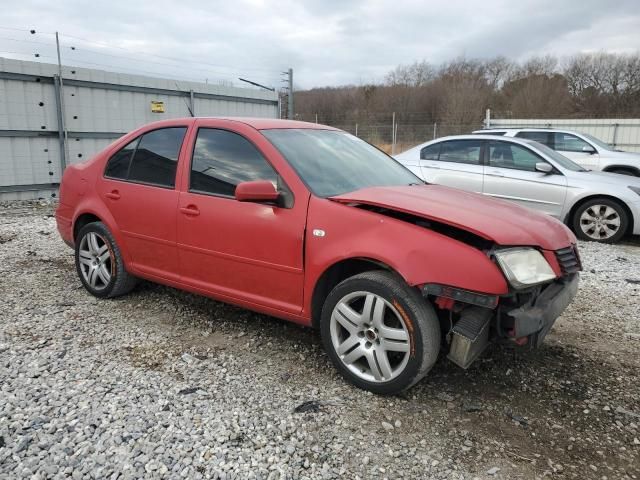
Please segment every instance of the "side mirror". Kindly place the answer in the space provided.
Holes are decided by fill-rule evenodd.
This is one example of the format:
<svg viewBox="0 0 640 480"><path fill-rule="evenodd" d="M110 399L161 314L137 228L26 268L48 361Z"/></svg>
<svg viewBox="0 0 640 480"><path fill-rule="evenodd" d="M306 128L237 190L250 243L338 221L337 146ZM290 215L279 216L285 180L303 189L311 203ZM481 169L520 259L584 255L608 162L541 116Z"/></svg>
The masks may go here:
<svg viewBox="0 0 640 480"><path fill-rule="evenodd" d="M539 162L535 164L535 171L547 174L551 174L553 171L553 167L549 164L545 162Z"/></svg>
<svg viewBox="0 0 640 480"><path fill-rule="evenodd" d="M279 194L274 186L270 181L262 180L255 181L242 182L237 185L235 191L235 199L242 202L274 202L278 200Z"/></svg>
<svg viewBox="0 0 640 480"><path fill-rule="evenodd" d="M585 146L582 147L582 152L592 154L596 153L596 150L593 148L595 147L585 145Z"/></svg>

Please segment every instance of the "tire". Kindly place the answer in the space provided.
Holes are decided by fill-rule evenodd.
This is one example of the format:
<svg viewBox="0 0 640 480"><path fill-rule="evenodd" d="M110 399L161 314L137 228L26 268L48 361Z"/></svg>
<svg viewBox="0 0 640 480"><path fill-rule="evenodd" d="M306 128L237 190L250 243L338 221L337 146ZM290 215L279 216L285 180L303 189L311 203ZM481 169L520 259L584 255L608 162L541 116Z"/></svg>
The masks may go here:
<svg viewBox="0 0 640 480"><path fill-rule="evenodd" d="M410 388L425 376L435 363L439 354L441 338L439 321L433 308L416 290L409 287L401 278L387 271L369 271L346 279L336 286L327 297L323 306L320 329L325 350L340 373L355 386L379 394L394 394Z"/></svg>
<svg viewBox="0 0 640 480"><path fill-rule="evenodd" d="M102 222L94 222L86 225L79 231L75 245L75 262L77 274L86 290L93 295L100 298L110 298L123 295L131 291L138 284L138 279L127 272L125 268L121 253L110 231Z"/></svg>
<svg viewBox="0 0 640 480"><path fill-rule="evenodd" d="M577 237L583 240L595 241L603 243L617 243L625 234L629 225L629 220L628 215L625 209L619 202L605 198L594 198L580 205L573 214L572 223L573 230Z"/></svg>

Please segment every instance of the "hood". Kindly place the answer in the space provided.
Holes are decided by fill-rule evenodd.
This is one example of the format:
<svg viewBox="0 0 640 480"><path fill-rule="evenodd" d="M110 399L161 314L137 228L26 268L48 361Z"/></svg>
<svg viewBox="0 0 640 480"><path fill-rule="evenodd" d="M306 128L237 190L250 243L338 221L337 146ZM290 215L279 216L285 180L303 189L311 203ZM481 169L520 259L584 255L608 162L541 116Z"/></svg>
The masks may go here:
<svg viewBox="0 0 640 480"><path fill-rule="evenodd" d="M575 237L567 227L554 218L505 201L490 198L477 194L438 185L415 185L417 186L371 187L332 197L331 200L347 204L363 204L386 208L418 216L430 220L453 226L470 232L500 245L511 246L537 246L549 250L555 250L566 247L575 242Z"/></svg>
<svg viewBox="0 0 640 480"><path fill-rule="evenodd" d="M569 171L563 171L566 177L596 182L602 184L606 184L621 188L625 188L629 186L640 187L640 178L629 175L624 175L616 173L597 171L583 171L579 172Z"/></svg>
<svg viewBox="0 0 640 480"><path fill-rule="evenodd" d="M609 150L605 151L600 151L600 154L604 157L613 157L623 159L627 159L631 161L636 161L640 162L640 153L635 152L631 152L620 150Z"/></svg>

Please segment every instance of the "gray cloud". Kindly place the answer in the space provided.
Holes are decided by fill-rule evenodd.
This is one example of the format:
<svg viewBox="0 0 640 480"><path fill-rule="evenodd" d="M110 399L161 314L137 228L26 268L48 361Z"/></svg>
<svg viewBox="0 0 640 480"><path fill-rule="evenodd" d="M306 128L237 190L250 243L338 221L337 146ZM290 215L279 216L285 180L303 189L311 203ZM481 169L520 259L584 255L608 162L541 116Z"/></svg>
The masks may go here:
<svg viewBox="0 0 640 480"><path fill-rule="evenodd" d="M52 2L41 0L9 1L4 4L0 27L24 29L15 31L0 28L0 52L22 52L28 56L0 53L1 55L27 59L37 51L43 61L56 61L51 32L58 30L63 34L63 60L81 66L127 71L131 73L166 75L178 78L215 81L219 79L234 81L241 76L274 86L282 86L280 72L291 66L295 69L296 85L301 88L378 81L396 65L425 59L435 64L462 55L469 57L489 57L501 55L516 59L549 53L561 56L586 51L632 52L640 48L640 11L635 0L604 1L600 0L523 0L519 1L487 0L481 3L457 0L417 1L348 0L272 1L260 0L208 1L184 0L180 2L161 0L90 2L75 0ZM177 61L145 55L140 52L181 59ZM38 35L28 35L28 28L37 28ZM68 36L81 37L98 43L88 43Z"/></svg>

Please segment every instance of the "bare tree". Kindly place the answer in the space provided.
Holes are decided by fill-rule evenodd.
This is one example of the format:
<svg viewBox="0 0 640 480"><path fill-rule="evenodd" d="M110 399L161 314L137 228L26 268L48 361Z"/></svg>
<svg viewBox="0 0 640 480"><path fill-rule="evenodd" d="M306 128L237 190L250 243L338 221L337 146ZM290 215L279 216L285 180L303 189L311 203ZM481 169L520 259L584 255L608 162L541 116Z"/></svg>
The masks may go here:
<svg viewBox="0 0 640 480"><path fill-rule="evenodd" d="M432 81L435 76L435 70L433 66L424 60L422 61L407 65L400 65L387 74L385 83L390 86L422 87Z"/></svg>
<svg viewBox="0 0 640 480"><path fill-rule="evenodd" d="M552 56L532 57L520 63L501 57L483 60L460 58L435 66L425 61L399 66L389 72L382 84L323 88L296 92L298 109L303 118L314 121L317 113L319 121L340 126L363 124L375 125L381 129L390 124L390 116L394 111L407 131L425 132L433 123L458 125L460 131L479 126L485 109L489 107L501 113L520 116L563 116L640 115L640 54L626 55L597 53L576 55L560 61Z"/></svg>

